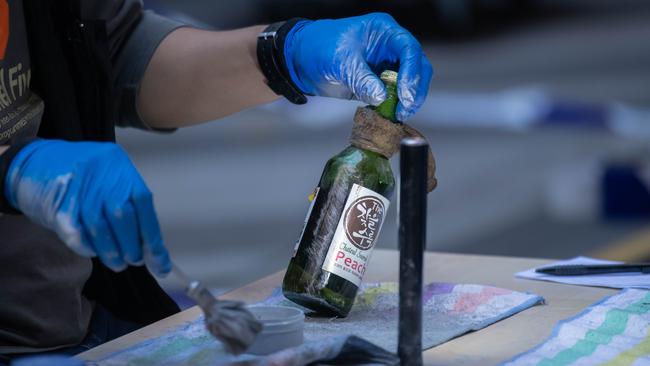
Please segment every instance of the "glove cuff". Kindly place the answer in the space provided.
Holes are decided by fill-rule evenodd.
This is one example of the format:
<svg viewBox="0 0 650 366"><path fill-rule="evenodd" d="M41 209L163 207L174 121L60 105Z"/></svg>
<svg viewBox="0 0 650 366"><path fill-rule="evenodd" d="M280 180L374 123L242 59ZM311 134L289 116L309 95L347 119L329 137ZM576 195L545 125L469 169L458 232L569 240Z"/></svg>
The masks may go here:
<svg viewBox="0 0 650 366"><path fill-rule="evenodd" d="M9 148L0 155L0 213L9 214L20 214L20 212L11 205L6 195L6 189L7 177L10 166L14 158L21 150L23 147L38 139L32 137L31 138L21 139L16 142L11 144Z"/></svg>
<svg viewBox="0 0 650 366"><path fill-rule="evenodd" d="M257 57L260 68L266 79L267 85L277 94L283 96L291 102L295 104L306 104L307 98L295 82L295 72L293 69L291 60L287 58L284 51L285 47L285 42L294 29L298 24L307 21L302 18L294 18L285 22L274 23L270 25L262 32L258 35L257 44Z"/></svg>
<svg viewBox="0 0 650 366"><path fill-rule="evenodd" d="M292 49L292 44L297 33L306 25L313 21L300 18L298 18L299 21L293 24L280 39L280 43L279 45L282 59L288 73L290 79L302 93L309 95L314 95L301 81L295 68L291 51Z"/></svg>

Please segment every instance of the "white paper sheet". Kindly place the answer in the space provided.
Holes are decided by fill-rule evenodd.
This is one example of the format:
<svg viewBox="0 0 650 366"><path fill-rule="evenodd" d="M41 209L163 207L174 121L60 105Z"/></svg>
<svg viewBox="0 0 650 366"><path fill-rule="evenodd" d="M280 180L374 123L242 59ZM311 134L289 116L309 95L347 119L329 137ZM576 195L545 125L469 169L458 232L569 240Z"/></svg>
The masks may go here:
<svg viewBox="0 0 650 366"><path fill-rule="evenodd" d="M521 278L554 282L577 285L606 287L613 288L633 288L650 289L650 274L629 273L574 276L555 276L538 273L536 273L534 268L528 270L516 273L516 277ZM620 263L622 262L610 261L580 256L572 259L546 264L544 267L555 265L596 264L607 264Z"/></svg>

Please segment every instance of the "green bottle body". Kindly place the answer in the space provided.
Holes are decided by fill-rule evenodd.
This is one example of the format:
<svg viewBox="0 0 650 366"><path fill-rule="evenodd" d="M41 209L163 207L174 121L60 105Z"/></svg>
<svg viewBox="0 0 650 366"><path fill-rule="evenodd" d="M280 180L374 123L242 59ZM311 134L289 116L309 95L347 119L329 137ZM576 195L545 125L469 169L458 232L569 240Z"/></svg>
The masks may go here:
<svg viewBox="0 0 650 366"><path fill-rule="evenodd" d="M392 195L394 189L395 181L388 159L378 153L350 146L327 162L317 188L301 235L297 243L283 281L283 294L290 300L324 315L347 316L353 304L361 278L365 272L365 266L380 230L388 208L388 200ZM361 214L369 212L364 219ZM373 225L372 230L368 230L368 225Z"/></svg>

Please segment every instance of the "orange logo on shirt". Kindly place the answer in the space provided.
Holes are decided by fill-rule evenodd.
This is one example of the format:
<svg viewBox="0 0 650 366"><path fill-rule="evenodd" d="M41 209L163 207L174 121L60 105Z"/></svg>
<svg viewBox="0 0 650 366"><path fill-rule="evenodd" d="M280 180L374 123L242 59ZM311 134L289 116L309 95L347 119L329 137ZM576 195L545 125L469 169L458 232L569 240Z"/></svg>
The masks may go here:
<svg viewBox="0 0 650 366"><path fill-rule="evenodd" d="M8 42L9 36L9 6L6 0L0 0L0 60L4 59L6 48Z"/></svg>

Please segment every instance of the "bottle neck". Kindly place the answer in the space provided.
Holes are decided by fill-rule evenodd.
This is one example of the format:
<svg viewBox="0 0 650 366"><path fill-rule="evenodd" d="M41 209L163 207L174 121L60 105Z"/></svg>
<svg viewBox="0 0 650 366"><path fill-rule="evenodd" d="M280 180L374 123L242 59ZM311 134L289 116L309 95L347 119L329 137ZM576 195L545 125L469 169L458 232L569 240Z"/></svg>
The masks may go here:
<svg viewBox="0 0 650 366"><path fill-rule="evenodd" d="M398 122L395 116L396 109L398 101L396 86L394 83L384 83L387 91L387 97L385 101L375 108L375 111L383 117L393 122Z"/></svg>

